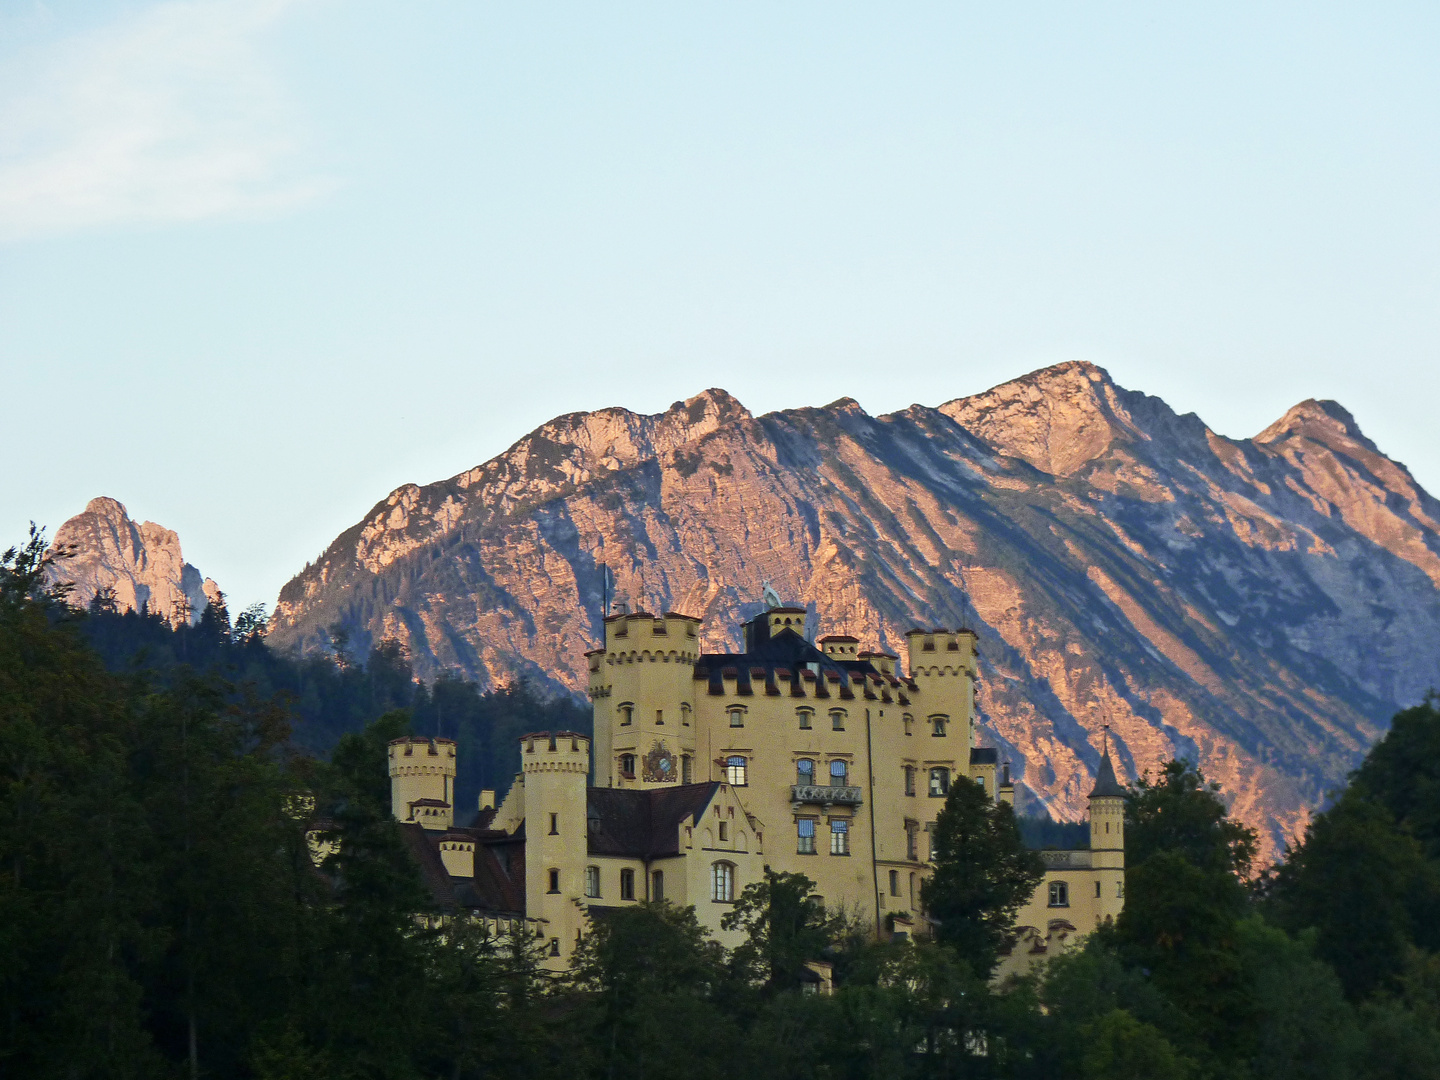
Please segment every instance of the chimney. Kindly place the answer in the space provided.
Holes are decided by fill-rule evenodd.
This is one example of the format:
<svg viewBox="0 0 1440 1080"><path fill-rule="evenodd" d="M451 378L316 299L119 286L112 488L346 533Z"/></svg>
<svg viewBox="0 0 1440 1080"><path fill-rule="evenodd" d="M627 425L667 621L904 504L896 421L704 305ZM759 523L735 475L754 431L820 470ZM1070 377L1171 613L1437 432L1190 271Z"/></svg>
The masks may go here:
<svg viewBox="0 0 1440 1080"><path fill-rule="evenodd" d="M494 809L495 805L496 792L492 789L482 789L479 796L478 805L478 809L482 811Z"/></svg>

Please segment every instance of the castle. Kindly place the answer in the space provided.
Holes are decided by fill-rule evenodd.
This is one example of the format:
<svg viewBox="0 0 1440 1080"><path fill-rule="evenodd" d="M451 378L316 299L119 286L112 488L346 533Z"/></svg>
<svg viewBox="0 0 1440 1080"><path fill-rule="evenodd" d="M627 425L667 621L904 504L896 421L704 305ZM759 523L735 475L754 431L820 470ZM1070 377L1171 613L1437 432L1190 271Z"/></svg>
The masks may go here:
<svg viewBox="0 0 1440 1080"><path fill-rule="evenodd" d="M595 738L572 732L536 733L521 739L522 771L499 806L487 790L473 824L459 828L454 821L455 744L447 739L403 738L388 747L393 808L441 912L465 912L500 924L522 919L545 944L548 964L563 968L591 918L607 909L652 899L693 906L700 921L726 946L738 943L719 924L735 898L767 868L806 874L828 905L857 916L887 938L929 932L919 892L933 855L930 831L953 783L978 782L992 798L1013 803L1014 787L994 748L975 746L976 637L969 630L910 630L903 672L894 654L860 650L859 639L834 634L811 643L804 634L806 611L772 601L772 607L743 625L742 653L701 653L698 619L679 614L624 613L605 618L605 645L587 654ZM1000 971L1015 971L1119 914L1124 902L1123 795L1106 749L1090 800L1090 848L1044 852L1046 878L1018 916L1015 938Z"/></svg>

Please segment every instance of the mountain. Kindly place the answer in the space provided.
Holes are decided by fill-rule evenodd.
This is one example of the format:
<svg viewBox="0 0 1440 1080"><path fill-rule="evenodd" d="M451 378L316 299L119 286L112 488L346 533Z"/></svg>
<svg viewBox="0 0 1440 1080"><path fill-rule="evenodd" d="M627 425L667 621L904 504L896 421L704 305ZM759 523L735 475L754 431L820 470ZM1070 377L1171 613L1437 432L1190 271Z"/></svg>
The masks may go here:
<svg viewBox="0 0 1440 1080"><path fill-rule="evenodd" d="M180 612L194 622L212 600L221 595L217 584L184 560L178 534L152 522L134 523L123 504L109 497L92 498L83 512L67 520L55 534L51 552L69 552L69 557L58 559L52 579L72 583L71 602L86 607L101 590L111 590L116 607L121 611L147 609L175 620Z"/></svg>
<svg viewBox="0 0 1440 1080"><path fill-rule="evenodd" d="M613 570L616 596L653 612L674 609L705 617L706 648L723 650L740 619L757 611L763 580L818 614L822 626L898 652L909 626L970 626L980 635L983 736L1012 761L1025 795L1074 820L1090 787L1106 723L1126 779L1175 754L1196 757L1233 798L1233 812L1262 829L1272 854L1383 732L1390 716L1440 682L1440 506L1333 402L1304 401L1252 440L1228 440L1155 398L1119 387L1097 366L1067 362L970 397L872 418L851 399L755 417L723 390L710 390L652 417L615 409L558 417L488 462L440 483L399 487L282 589L270 641L299 651L323 647L330 625L343 624L357 648L388 638L404 642L421 673L453 668L486 682L529 676L580 693L585 685L584 652L600 638L603 563Z"/></svg>

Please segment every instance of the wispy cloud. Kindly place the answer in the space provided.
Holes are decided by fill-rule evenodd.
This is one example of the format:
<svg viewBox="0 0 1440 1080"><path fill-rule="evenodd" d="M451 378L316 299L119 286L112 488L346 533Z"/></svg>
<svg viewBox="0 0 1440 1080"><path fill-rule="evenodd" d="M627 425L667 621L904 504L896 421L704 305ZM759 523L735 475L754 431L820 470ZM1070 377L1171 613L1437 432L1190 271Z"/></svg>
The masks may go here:
<svg viewBox="0 0 1440 1080"><path fill-rule="evenodd" d="M157 4L100 29L50 44L15 63L0 84L0 238L15 239L139 221L180 221L273 211L309 199L329 186L320 178L303 175L296 162L299 141L294 111L260 50L264 34L296 3L291 0L197 0Z"/></svg>

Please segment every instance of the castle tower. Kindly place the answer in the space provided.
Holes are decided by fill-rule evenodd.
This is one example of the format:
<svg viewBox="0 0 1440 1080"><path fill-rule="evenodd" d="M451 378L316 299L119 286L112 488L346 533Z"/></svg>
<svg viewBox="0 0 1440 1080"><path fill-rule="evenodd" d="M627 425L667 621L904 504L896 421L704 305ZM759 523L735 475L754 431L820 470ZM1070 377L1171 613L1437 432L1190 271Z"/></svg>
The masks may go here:
<svg viewBox="0 0 1440 1080"><path fill-rule="evenodd" d="M696 741L694 665L699 655L698 619L672 612L660 617L642 612L614 615L605 620L606 647L587 653L590 675L589 694L594 705L595 783L603 787L658 787L693 781Z"/></svg>
<svg viewBox="0 0 1440 1080"><path fill-rule="evenodd" d="M454 781L456 774L456 745L454 740L408 736L389 742L388 753L392 800L392 814L397 821L417 823L430 830L447 831L453 826Z"/></svg>
<svg viewBox="0 0 1440 1080"><path fill-rule="evenodd" d="M574 732L531 733L521 738L522 774L524 784L526 903L527 915L541 919L550 964L567 963L583 923L584 869L588 853L587 790L590 761L590 740Z"/></svg>
<svg viewBox="0 0 1440 1080"><path fill-rule="evenodd" d="M908 672L921 691L920 701L924 702L925 714L915 718L932 729L936 719L943 720L954 737L961 738L965 747L974 747L974 732L977 637L972 631L961 629L952 632L942 628L933 630L913 629L906 633Z"/></svg>
<svg viewBox="0 0 1440 1080"><path fill-rule="evenodd" d="M1101 918L1107 921L1117 917L1123 908L1124 858L1124 811L1125 789L1118 783L1108 749L1108 730L1095 785L1089 795L1089 815L1091 864L1100 889L1097 907Z"/></svg>

